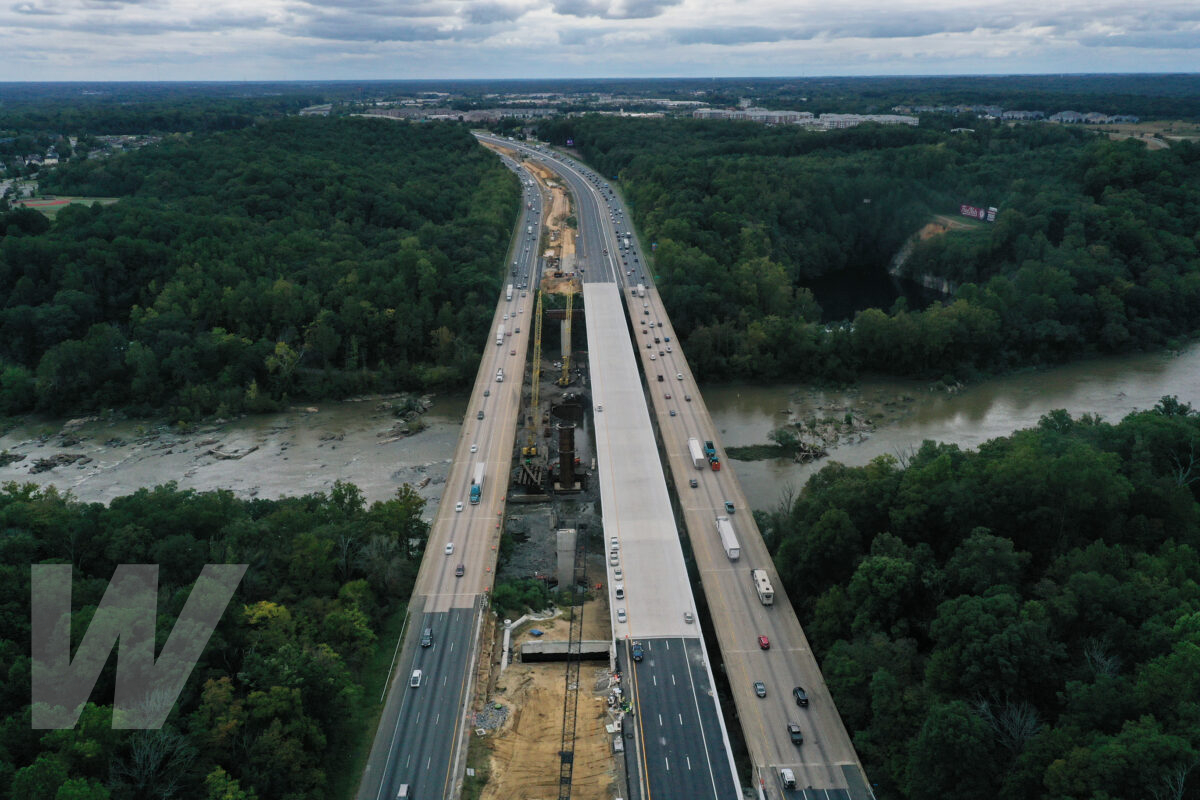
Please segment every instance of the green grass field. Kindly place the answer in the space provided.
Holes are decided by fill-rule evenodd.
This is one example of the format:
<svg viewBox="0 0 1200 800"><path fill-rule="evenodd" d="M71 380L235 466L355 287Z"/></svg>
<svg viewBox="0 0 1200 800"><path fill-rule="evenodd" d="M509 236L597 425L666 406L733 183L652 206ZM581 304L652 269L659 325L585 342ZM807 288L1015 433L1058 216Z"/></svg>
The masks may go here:
<svg viewBox="0 0 1200 800"><path fill-rule="evenodd" d="M51 219L55 218L59 210L69 205L77 204L90 205L97 203L108 205L118 202L119 198L111 197L70 197L66 196L60 197L56 196L51 198L34 198L18 201L17 205L35 209L41 212Z"/></svg>

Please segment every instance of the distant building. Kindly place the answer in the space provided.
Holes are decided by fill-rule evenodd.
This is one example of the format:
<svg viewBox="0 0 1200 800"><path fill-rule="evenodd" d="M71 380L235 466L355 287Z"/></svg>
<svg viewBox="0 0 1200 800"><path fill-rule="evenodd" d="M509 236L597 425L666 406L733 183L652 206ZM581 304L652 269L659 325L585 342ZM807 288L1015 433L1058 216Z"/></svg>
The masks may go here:
<svg viewBox="0 0 1200 800"><path fill-rule="evenodd" d="M1049 121L1066 124L1071 124L1082 123L1084 120L1084 115L1079 112L1068 110L1055 113L1049 117Z"/></svg>
<svg viewBox="0 0 1200 800"><path fill-rule="evenodd" d="M919 120L916 116L884 114L823 114L812 123L815 127L823 129L837 129L853 127L865 123L872 122L882 124L897 124L913 126L919 125Z"/></svg>
<svg viewBox="0 0 1200 800"><path fill-rule="evenodd" d="M813 119L813 115L809 112L771 110L760 108L744 108L736 110L724 109L711 109L706 108L693 111L692 116L697 119L728 119L754 121L765 124L805 124Z"/></svg>
<svg viewBox="0 0 1200 800"><path fill-rule="evenodd" d="M328 116L330 113L332 108L332 104L323 104L319 105L310 106L300 110L300 116Z"/></svg>

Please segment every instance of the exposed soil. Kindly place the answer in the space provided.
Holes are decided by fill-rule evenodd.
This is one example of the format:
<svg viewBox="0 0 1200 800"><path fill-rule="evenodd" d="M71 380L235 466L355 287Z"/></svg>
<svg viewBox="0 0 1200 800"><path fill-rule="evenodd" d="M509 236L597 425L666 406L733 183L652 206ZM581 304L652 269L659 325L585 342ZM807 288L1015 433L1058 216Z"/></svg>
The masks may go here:
<svg viewBox="0 0 1200 800"><path fill-rule="evenodd" d="M952 229L965 229L973 226L964 219L957 219L953 217L944 215L935 215L932 221L919 230L917 234L917 238L923 241L945 233Z"/></svg>
<svg viewBox="0 0 1200 800"><path fill-rule="evenodd" d="M526 166L533 172L537 179L551 194L551 200L547 207L546 233L550 249L556 249L563 265L568 267L573 263L575 252L575 238L576 228L567 226L567 220L573 214L568 192L554 173L544 166L532 161L527 161Z"/></svg>
<svg viewBox="0 0 1200 800"><path fill-rule="evenodd" d="M501 728L485 737L490 754L489 781L481 795L482 800L535 800L558 798L566 667L564 663L524 664L518 661L497 677L488 701L507 706L507 719ZM580 668L572 790L572 797L581 800L610 800L619 796L617 762L612 750L612 736L605 727L613 722L606 700L610 687L610 676L606 665L586 661ZM596 590L594 575L604 575L603 558L589 559L589 577L593 598L584 603L582 640L609 640L611 636L606 590ZM561 618L525 624L512 639L515 653L523 642L534 640L566 640L569 634L569 620ZM534 638L530 630L542 630L543 636Z"/></svg>

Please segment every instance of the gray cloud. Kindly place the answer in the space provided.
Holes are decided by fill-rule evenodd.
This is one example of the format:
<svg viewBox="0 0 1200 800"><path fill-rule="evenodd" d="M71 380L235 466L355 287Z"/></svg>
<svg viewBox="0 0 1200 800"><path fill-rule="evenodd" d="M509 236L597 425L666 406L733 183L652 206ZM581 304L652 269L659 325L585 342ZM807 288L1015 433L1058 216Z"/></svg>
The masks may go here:
<svg viewBox="0 0 1200 800"><path fill-rule="evenodd" d="M327 20L303 22L290 28L289 33L307 38L362 42L410 42L443 40L454 38L454 32L429 25L416 25L404 23L381 23L377 20Z"/></svg>
<svg viewBox="0 0 1200 800"><path fill-rule="evenodd" d="M1081 44L1090 47L1115 47L1149 49L1171 49L1194 50L1200 49L1200 30L1180 31L1161 30L1107 35L1093 35L1077 37L1077 41Z"/></svg>
<svg viewBox="0 0 1200 800"><path fill-rule="evenodd" d="M813 34L760 26L720 26L712 27L684 29L674 32L671 37L676 42L683 45L705 44L726 45L734 45L777 42L811 38Z"/></svg>
<svg viewBox="0 0 1200 800"><path fill-rule="evenodd" d="M594 17L605 19L645 19L661 15L666 9L680 4L683 0L553 0L553 10L560 15L585 18Z"/></svg>
<svg viewBox="0 0 1200 800"><path fill-rule="evenodd" d="M478 2L469 4L466 8L466 17L471 23L482 25L504 22L511 22L518 19L526 13L526 8L493 2Z"/></svg>
<svg viewBox="0 0 1200 800"><path fill-rule="evenodd" d="M270 26L269 18L259 15L232 15L223 13L193 18L160 19L144 18L127 18L120 15L88 15L52 13L52 15L38 20L39 29L64 32L71 31L104 36L118 37L123 36L144 37L176 32L195 33L207 33L229 30L261 30Z"/></svg>
<svg viewBox="0 0 1200 800"><path fill-rule="evenodd" d="M15 4L11 7L14 12L25 15L59 15L63 12L40 6L38 6L31 2L21 2Z"/></svg>

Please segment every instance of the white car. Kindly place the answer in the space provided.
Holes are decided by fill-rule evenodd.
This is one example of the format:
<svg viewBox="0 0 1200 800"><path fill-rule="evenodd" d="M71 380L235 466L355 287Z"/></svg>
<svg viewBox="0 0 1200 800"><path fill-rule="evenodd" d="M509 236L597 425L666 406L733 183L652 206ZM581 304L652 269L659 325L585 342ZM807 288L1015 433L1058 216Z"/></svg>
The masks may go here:
<svg viewBox="0 0 1200 800"><path fill-rule="evenodd" d="M478 449L478 445L473 443L470 447L470 452L472 453L476 453Z"/></svg>
<svg viewBox="0 0 1200 800"><path fill-rule="evenodd" d="M627 619L626 610L623 608L617 608L617 619L619 623L625 623Z"/></svg>
<svg viewBox="0 0 1200 800"><path fill-rule="evenodd" d="M615 580L619 581L623 580L623 570L619 567L614 569L613 574Z"/></svg>
<svg viewBox="0 0 1200 800"><path fill-rule="evenodd" d="M445 547L444 552L447 556L453 554L454 550L454 543L448 543ZM458 504L461 506L461 503Z"/></svg>
<svg viewBox="0 0 1200 800"><path fill-rule="evenodd" d="M456 503L455 510L457 512L462 512L464 507L464 503L460 501ZM453 551L448 549L447 554Z"/></svg>

